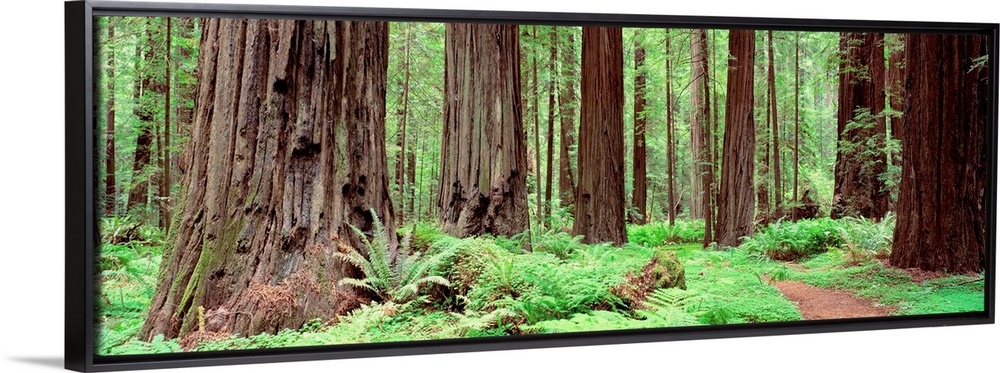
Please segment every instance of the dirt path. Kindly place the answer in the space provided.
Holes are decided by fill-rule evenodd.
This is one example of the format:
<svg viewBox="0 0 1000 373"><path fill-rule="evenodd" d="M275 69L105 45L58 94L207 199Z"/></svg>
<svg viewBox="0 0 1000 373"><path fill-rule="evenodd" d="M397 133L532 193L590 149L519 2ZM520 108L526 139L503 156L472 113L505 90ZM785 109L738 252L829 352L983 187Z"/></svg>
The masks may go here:
<svg viewBox="0 0 1000 373"><path fill-rule="evenodd" d="M897 309L891 307L877 305L867 300L855 297L844 291L820 288L796 281L773 281L772 284L778 288L784 295L796 305L804 320L888 316Z"/></svg>

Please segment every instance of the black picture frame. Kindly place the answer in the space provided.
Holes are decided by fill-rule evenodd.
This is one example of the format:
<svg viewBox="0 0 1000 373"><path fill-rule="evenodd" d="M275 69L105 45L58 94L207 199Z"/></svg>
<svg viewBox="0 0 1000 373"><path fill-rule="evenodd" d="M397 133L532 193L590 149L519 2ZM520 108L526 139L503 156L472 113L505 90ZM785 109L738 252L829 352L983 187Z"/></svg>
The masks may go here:
<svg viewBox="0 0 1000 373"><path fill-rule="evenodd" d="M109 371L369 357L648 342L944 326L995 324L996 226L997 51L1000 25L992 23L915 22L641 15L410 9L359 8L302 6L85 1L70 1L65 4L66 153L65 334L65 368L78 371ZM449 21L598 26L797 30L808 31L873 31L899 33L941 33L986 35L990 45L989 70L990 111L985 142L988 156L986 202L987 250L984 311L966 313L695 327L499 337L455 340L401 342L360 345L327 346L114 357L94 355L94 257L98 239L95 203L96 167L93 90L93 17L108 15L239 17L257 17L445 22Z"/></svg>

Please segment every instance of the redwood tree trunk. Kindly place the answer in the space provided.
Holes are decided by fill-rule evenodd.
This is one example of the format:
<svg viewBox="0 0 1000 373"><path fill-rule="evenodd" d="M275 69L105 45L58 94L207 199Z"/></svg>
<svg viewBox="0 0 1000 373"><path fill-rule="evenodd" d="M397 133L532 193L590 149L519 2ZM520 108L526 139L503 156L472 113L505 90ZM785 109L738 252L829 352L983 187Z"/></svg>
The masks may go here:
<svg viewBox="0 0 1000 373"><path fill-rule="evenodd" d="M621 28L601 27L583 27L581 97L581 115L578 157L579 182L577 188L572 235L583 235L585 243L609 242L619 245L627 242L625 226L624 165L624 131L623 108L624 104L622 34Z"/></svg>
<svg viewBox="0 0 1000 373"><path fill-rule="evenodd" d="M838 150L835 171L835 184L832 217L855 216L879 219L888 211L888 194L880 177L886 170L886 160L884 155L885 121L881 114L885 107L884 73L885 67L883 35L876 33L846 33L841 36L840 47L842 55L838 112ZM863 126L857 125L859 119L866 116L875 120Z"/></svg>
<svg viewBox="0 0 1000 373"><path fill-rule="evenodd" d="M528 226L527 189L526 185L527 165L525 138L522 122L519 67L520 61L518 27L513 25L447 24L446 29L445 52L445 120L441 146L441 168L438 197L442 230L450 234L461 237L487 233L508 236L523 232Z"/></svg>
<svg viewBox="0 0 1000 373"><path fill-rule="evenodd" d="M647 201L646 148L646 116L645 112L646 96L645 50L640 43L641 34L637 31L634 40L634 66L635 70L634 89L633 168L633 180L632 207L637 210L631 217L633 224L645 224L646 220Z"/></svg>
<svg viewBox="0 0 1000 373"><path fill-rule="evenodd" d="M328 319L353 308L364 301L364 295L336 283L345 276L356 277L357 273L345 263L330 258L346 244L366 251L349 225L367 233L373 229L373 210L384 223L390 240L390 254L395 252L395 231L389 194L384 130L388 32L386 23L331 21L254 20L224 18L205 19L198 65L199 80L193 128L184 155L191 167L183 178L172 243L164 257L156 292L140 336L147 341L159 333L171 338L200 331L235 333L245 336L301 326L304 321L315 318ZM199 330L199 312L203 308L208 319L205 330Z"/></svg>
<svg viewBox="0 0 1000 373"><path fill-rule="evenodd" d="M577 99L575 89L577 62L574 44L575 28L568 28L567 46L562 52L562 73L563 79L558 97L559 103L560 132L559 177L560 199L561 206L573 205L576 186L573 169L573 165L570 153L575 147L575 124Z"/></svg>
<svg viewBox="0 0 1000 373"><path fill-rule="evenodd" d="M964 35L906 35L906 96L904 118L907 127L903 134L903 173L897 210L898 218L894 234L890 264L898 267L948 271L952 273L974 273L986 269L986 212L987 160L986 139L989 114L991 108L987 66L978 59L988 54L988 39L982 36Z"/></svg>
<svg viewBox="0 0 1000 373"><path fill-rule="evenodd" d="M753 186L754 172L754 154L756 147L756 138L754 121L753 86L753 79L755 48L755 38L753 30L731 30L729 38L730 55L727 84L725 127L722 154L722 165L718 206L719 211L715 231L715 241L722 247L734 247L739 245L741 237L749 236L753 233L755 203Z"/></svg>

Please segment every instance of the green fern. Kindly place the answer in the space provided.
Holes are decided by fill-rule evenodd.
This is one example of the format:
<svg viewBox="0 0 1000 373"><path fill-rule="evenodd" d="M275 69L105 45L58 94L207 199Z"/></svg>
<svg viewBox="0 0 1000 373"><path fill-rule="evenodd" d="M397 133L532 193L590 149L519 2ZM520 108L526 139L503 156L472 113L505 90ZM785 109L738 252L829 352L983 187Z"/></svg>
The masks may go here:
<svg viewBox="0 0 1000 373"><path fill-rule="evenodd" d="M368 252L368 257L364 256L355 248L348 246L345 253L335 252L335 256L357 267L365 274L365 278L345 278L340 280L338 284L353 286L370 291L385 301L405 303L416 299L427 286L432 285L450 286L450 282L443 277L430 274L433 270L441 266L448 252L442 252L425 258L419 253L410 253L410 234L406 235L398 245L395 259L391 254L390 245L386 230L374 210L370 211L374 217L372 239L368 238L359 228L349 225L352 230L359 236Z"/></svg>
<svg viewBox="0 0 1000 373"><path fill-rule="evenodd" d="M684 326L697 325L701 324L696 316L690 313L702 299L696 292L672 288L661 288L648 295L648 299L643 303L649 310L637 310L636 313L644 318L651 323L658 327Z"/></svg>

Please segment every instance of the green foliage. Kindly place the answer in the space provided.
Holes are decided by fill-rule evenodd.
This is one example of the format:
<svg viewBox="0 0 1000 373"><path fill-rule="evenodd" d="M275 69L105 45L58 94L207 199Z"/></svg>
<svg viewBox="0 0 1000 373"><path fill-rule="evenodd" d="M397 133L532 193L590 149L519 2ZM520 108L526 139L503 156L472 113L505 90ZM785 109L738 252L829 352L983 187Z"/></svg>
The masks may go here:
<svg viewBox="0 0 1000 373"><path fill-rule="evenodd" d="M894 213L890 212L880 221L874 221L864 218L858 218L848 217L841 219L844 225L838 229L843 240L843 251L847 256L848 264L855 265L871 262L879 258L886 258L890 253L892 246L893 236L896 219Z"/></svg>
<svg viewBox="0 0 1000 373"><path fill-rule="evenodd" d="M649 309L640 309L635 312L644 318L648 323L656 327L685 326L702 324L691 311L697 312L697 304L703 299L697 292L684 290L676 288L660 288L653 291L644 304Z"/></svg>
<svg viewBox="0 0 1000 373"><path fill-rule="evenodd" d="M794 260L824 252L831 247L837 247L844 243L840 233L845 224L840 221L824 218L817 219L804 219L796 222L780 221L772 223L759 232L744 240L740 247L745 249L752 253L761 254L776 260Z"/></svg>
<svg viewBox="0 0 1000 373"><path fill-rule="evenodd" d="M630 242L645 246L652 247L671 244L701 242L704 235L704 220L676 220L674 226L670 226L668 222L653 222L643 225L627 225L627 234Z"/></svg>
<svg viewBox="0 0 1000 373"><path fill-rule="evenodd" d="M133 225L126 217L119 219L103 219L100 227L102 236L110 236L123 231L122 226L137 234L135 239L117 244L105 243L99 247L95 265L97 271L95 279L98 291L95 305L98 321L94 324L97 331L97 353L102 354L119 354L131 351L154 350L163 350L162 346L155 344L137 344L129 342L140 330L156 286L156 278L161 261L162 247L153 245L158 239L147 232L158 232L158 230ZM143 234L152 239L142 239Z"/></svg>
<svg viewBox="0 0 1000 373"><path fill-rule="evenodd" d="M335 256L357 267L365 274L365 278L342 278L339 283L353 286L371 291L384 301L406 302L416 299L427 286L433 284L449 286L449 281L441 276L430 275L431 271L441 266L446 253L440 253L422 259L420 253L411 253L409 247L409 236L404 237L402 242L398 243L395 257L392 256L389 239L386 230L374 210L370 211L374 218L372 238L370 240L358 227L350 226L361 239L369 254L366 258L357 248L347 247L347 253L334 253Z"/></svg>
<svg viewBox="0 0 1000 373"><path fill-rule="evenodd" d="M136 339L132 339L122 345L113 347L106 350L102 355L128 355L149 354L168 353L183 352L179 343L176 339L169 340L165 340L163 335L156 335L150 342L146 342Z"/></svg>
<svg viewBox="0 0 1000 373"><path fill-rule="evenodd" d="M584 236L572 236L568 233L560 231L550 231L536 235L533 242L533 252L549 253L557 257L562 260L566 260L576 251L586 249L588 246L582 243Z"/></svg>
<svg viewBox="0 0 1000 373"><path fill-rule="evenodd" d="M418 222L401 227L397 231L398 234L410 237L410 247L412 251L421 252L425 252L429 249L431 245L447 236L447 235L439 230L436 223L424 222Z"/></svg>
<svg viewBox="0 0 1000 373"><path fill-rule="evenodd" d="M762 280L762 276L775 271L780 265L752 254L745 248L739 247L725 251L705 251L699 250L687 252L685 259L687 290L699 296L696 301L688 301L688 311L699 318L700 322L708 324L722 324L800 320L801 318L795 306L780 292L767 282Z"/></svg>
<svg viewBox="0 0 1000 373"><path fill-rule="evenodd" d="M569 245L577 247L562 259L554 254L540 250L535 252L518 254L502 247L496 241L480 238L446 239L444 245L455 249L454 259L443 270L464 304L466 313L481 320L485 317L492 319L492 323L503 328L510 328L545 320L562 318L596 308L601 309L622 307L622 301L611 292L612 287L624 281L625 274L637 272L652 256L652 251L635 245L618 248L607 245L583 245L571 240ZM551 236L569 238L563 232Z"/></svg>

